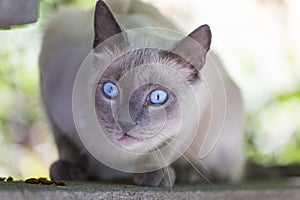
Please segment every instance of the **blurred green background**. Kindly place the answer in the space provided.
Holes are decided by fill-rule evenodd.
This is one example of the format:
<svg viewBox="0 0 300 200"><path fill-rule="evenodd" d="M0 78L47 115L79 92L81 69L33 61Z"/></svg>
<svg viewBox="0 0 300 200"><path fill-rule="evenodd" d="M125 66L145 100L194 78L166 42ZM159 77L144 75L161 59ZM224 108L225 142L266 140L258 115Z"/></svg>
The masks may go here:
<svg viewBox="0 0 300 200"><path fill-rule="evenodd" d="M48 177L49 173L48 170L51 163L57 159L57 152L44 111L40 97L39 90L39 77L38 58L41 45L41 39L45 25L55 11L59 6L64 4L77 6L86 9L90 8L94 5L95 1L74 0L75 1L65 0L41 0L39 7L39 18L38 23L27 25L16 26L0 30L0 176L12 176L16 178L25 178L39 176L44 176Z"/></svg>
<svg viewBox="0 0 300 200"><path fill-rule="evenodd" d="M299 41L300 27L296 25L299 21L300 5L296 0L247 0L243 1L231 0L224 2L216 0L187 0L182 7L182 1L176 0L144 0L159 8L163 14L170 18L185 32L189 32L203 23L207 23L212 27L213 35L213 49L219 53L232 77L240 87L244 96L247 113L245 144L245 150L249 159L267 165L300 163L300 45ZM93 7L96 1L72 0L41 0L38 23L28 25L18 26L0 30L0 176L13 176L17 178L26 178L34 176L48 176L48 169L50 165L57 157L57 153L41 102L39 91L39 81L38 60L43 30L47 22L56 9L63 5L70 5L85 9L89 9Z"/></svg>

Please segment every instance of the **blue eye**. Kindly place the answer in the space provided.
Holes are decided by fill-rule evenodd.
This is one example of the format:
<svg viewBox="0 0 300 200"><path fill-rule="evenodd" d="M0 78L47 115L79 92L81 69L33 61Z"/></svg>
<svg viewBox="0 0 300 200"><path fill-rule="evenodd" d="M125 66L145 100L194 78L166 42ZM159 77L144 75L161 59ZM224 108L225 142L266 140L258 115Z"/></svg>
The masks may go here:
<svg viewBox="0 0 300 200"><path fill-rule="evenodd" d="M107 83L104 83L103 87L103 91L105 95L109 98L114 98L118 96L119 92L118 88L114 83L110 82L105 82Z"/></svg>
<svg viewBox="0 0 300 200"><path fill-rule="evenodd" d="M153 104L161 104L165 103L168 99L168 93L166 91L158 89L159 90L155 90L150 93L150 102Z"/></svg>

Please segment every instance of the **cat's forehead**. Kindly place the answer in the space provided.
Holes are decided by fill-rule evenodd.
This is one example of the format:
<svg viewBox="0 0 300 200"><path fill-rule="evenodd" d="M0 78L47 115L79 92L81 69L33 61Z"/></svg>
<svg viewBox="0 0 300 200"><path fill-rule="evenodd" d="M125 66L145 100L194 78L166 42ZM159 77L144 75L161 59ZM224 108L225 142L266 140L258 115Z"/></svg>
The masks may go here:
<svg viewBox="0 0 300 200"><path fill-rule="evenodd" d="M115 57L105 71L103 75L104 78L114 78L115 80L119 80L127 73L133 70L137 71L136 72L136 76L141 74L137 72L138 67L144 66L148 66L156 64L160 64L163 65L166 63L166 59L164 59L159 55L159 51L158 50L150 49L137 49L135 50L129 51Z"/></svg>
<svg viewBox="0 0 300 200"><path fill-rule="evenodd" d="M105 81L106 80L113 80L117 82L121 85L126 85L127 89L128 88L136 87L138 85L151 84L149 83L159 84L164 86L178 89L185 86L188 82L187 75L191 73L187 70L186 75L183 70L180 66L181 64L176 60L168 56L165 51L156 49L147 48L145 49L138 49L131 51L125 53L115 58L106 69L101 79Z"/></svg>

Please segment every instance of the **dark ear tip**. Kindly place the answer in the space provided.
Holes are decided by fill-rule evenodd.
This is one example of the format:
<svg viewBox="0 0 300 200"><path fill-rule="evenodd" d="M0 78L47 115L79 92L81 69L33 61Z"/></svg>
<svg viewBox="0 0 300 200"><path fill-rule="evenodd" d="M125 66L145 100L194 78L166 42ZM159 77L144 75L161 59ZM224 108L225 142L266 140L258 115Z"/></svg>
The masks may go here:
<svg viewBox="0 0 300 200"><path fill-rule="evenodd" d="M208 30L210 30L210 26L208 24L202 24L204 25L199 26Z"/></svg>
<svg viewBox="0 0 300 200"><path fill-rule="evenodd" d="M97 7L101 5L105 3L104 2L103 0L98 0L96 4L96 8Z"/></svg>
<svg viewBox="0 0 300 200"><path fill-rule="evenodd" d="M104 1L102 0L98 0L96 4L96 10L98 10L99 8L99 10L103 8L103 7L106 8L108 7Z"/></svg>
<svg viewBox="0 0 300 200"><path fill-rule="evenodd" d="M201 25L198 29L204 32L206 32L211 35L211 30L209 25L205 24L203 25Z"/></svg>
<svg viewBox="0 0 300 200"><path fill-rule="evenodd" d="M211 34L212 36L210 26L206 24L202 25L197 28L191 33L188 35L193 38L193 34L195 36L200 34L201 35L205 37L211 38Z"/></svg>

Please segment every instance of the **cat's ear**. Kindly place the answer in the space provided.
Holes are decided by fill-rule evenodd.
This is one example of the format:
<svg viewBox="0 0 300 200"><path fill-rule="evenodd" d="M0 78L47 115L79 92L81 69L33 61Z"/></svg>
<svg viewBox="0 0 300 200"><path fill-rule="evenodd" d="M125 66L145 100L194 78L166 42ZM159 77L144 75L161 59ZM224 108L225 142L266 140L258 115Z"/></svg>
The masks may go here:
<svg viewBox="0 0 300 200"><path fill-rule="evenodd" d="M176 44L172 51L173 52L179 55L199 70L204 66L206 58L207 53L210 48L211 40L211 34L210 27L207 25L202 25L189 34L188 36L184 38Z"/></svg>
<svg viewBox="0 0 300 200"><path fill-rule="evenodd" d="M117 34L120 34L120 36L116 38L118 38L118 40L124 40L122 41L115 41L117 42L126 43L127 40L125 34L121 34L119 33L122 33L122 29L118 23L110 9L103 0L98 0L97 4L96 5L94 16L94 42L93 46L94 48L102 42L111 37Z"/></svg>

